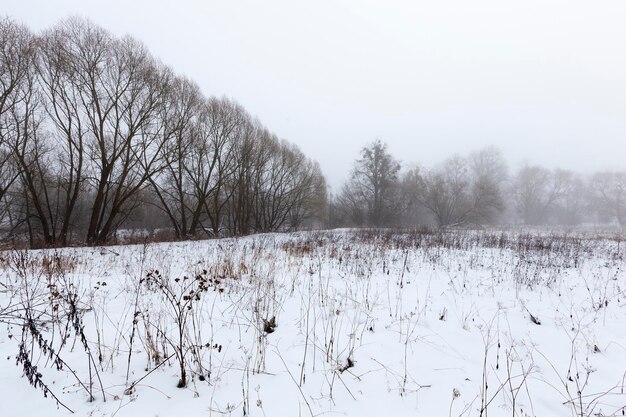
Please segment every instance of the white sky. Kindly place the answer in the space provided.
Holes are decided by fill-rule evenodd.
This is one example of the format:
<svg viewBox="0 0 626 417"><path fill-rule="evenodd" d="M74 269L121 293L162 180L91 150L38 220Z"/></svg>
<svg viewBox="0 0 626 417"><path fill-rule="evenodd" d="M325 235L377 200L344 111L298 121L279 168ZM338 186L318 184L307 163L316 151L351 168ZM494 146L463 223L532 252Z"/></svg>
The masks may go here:
<svg viewBox="0 0 626 417"><path fill-rule="evenodd" d="M500 0L420 1L324 0L172 1L138 0L0 0L0 12L23 22L37 32L70 15L83 15L119 35L129 33L145 43L154 54L179 72L196 80L207 95L224 95L235 98L277 135L298 144L305 153L319 161L335 191L346 177L360 148L377 137L387 142L392 153L406 163L430 165L456 152L463 153L494 143L514 166L526 160L550 167L558 166L585 172L603 168L626 169L626 1L602 1Z"/></svg>

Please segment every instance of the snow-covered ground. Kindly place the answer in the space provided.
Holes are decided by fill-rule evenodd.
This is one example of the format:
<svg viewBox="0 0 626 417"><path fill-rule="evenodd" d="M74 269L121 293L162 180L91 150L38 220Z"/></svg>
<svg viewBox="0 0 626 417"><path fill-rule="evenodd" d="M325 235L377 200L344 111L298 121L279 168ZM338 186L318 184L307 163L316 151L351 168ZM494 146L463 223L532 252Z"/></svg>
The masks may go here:
<svg viewBox="0 0 626 417"><path fill-rule="evenodd" d="M622 416L626 405L626 245L615 235L483 231L409 232L339 231L265 235L209 241L0 253L0 417L67 415L116 416L467 416ZM187 376L186 386L181 388L181 359Z"/></svg>

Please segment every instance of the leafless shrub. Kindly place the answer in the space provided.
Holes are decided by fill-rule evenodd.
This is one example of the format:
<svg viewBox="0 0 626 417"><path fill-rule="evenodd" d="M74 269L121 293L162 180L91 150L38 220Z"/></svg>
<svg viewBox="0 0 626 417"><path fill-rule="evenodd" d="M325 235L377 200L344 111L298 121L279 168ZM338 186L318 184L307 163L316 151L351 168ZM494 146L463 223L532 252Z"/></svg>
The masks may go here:
<svg viewBox="0 0 626 417"><path fill-rule="evenodd" d="M148 322L148 325L161 335L173 349L179 366L180 376L178 387L183 388L188 385L187 372L188 367L187 354L195 348L202 349L203 347L211 348L211 344L197 345L189 335L189 322L194 310L204 295L211 289L219 291L223 291L219 277L208 276L208 271L204 270L192 277L185 276L177 278L164 277L157 269L148 272L142 282L147 289L155 292L161 296L165 307L175 322L174 334L167 334L159 323Z"/></svg>

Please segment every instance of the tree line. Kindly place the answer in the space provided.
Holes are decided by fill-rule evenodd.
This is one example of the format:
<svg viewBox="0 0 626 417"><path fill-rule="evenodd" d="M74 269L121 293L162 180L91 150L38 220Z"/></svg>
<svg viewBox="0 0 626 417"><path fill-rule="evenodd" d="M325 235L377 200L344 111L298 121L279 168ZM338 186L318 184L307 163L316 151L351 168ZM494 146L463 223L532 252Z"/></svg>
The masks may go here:
<svg viewBox="0 0 626 417"><path fill-rule="evenodd" d="M2 18L0 24L0 224L5 239L26 238L31 246L78 243L99 244L106 242L121 228L153 229L159 227L169 230L179 239L200 235L234 235L299 228L321 215L326 203L326 183L318 164L308 158L294 145L279 139L236 102L228 98L206 97L195 82L179 75L151 55L144 45L129 36L117 37L89 21L77 18L67 19L38 34L8 18Z"/></svg>
<svg viewBox="0 0 626 417"><path fill-rule="evenodd" d="M350 177L339 193L330 197L329 222L334 225L371 226L380 227L434 225L441 227L498 224L551 225L608 224L626 226L626 171L606 171L585 175L562 169L549 169L536 165L524 164L512 173L498 148L488 147L465 156L455 155L431 168L410 166L401 171L401 163L390 154L385 143L377 140L360 150L360 157L356 160Z"/></svg>
<svg viewBox="0 0 626 417"><path fill-rule="evenodd" d="M70 18L38 34L6 17L0 20L0 231L3 241L26 241L31 247L106 243L121 230L162 231L179 240L203 236L225 236L316 227L411 227L428 224L441 227L498 224L524 224L529 225L599 223L626 225L626 171L606 171L589 175L526 164L512 171L497 148L489 147L464 156L455 155L432 167L403 164L393 157L380 139L364 147L354 164L350 177L338 193L330 194L319 165L290 143L279 139L233 99L205 96L194 81L179 75L151 55L144 45L129 36L117 37L87 20Z"/></svg>

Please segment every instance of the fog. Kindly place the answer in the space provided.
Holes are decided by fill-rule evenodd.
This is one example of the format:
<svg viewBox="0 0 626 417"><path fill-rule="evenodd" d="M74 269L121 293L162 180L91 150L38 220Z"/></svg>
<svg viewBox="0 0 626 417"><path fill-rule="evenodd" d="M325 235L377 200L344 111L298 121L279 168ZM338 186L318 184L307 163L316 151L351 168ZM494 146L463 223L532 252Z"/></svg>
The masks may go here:
<svg viewBox="0 0 626 417"><path fill-rule="evenodd" d="M198 82L206 94L233 97L282 137L298 144L308 156L318 160L334 189L345 180L349 169L346 158L356 156L360 148L377 137L387 142L392 153L404 161L426 164L437 162L453 152L463 153L487 145L497 145L513 165L527 160L546 166L590 171L603 168L619 169L626 151L626 27L626 6L623 2L531 1L505 4L501 1L439 2L418 5L413 2L337 1L296 2L218 1L109 1L100 3L80 1L39 1L19 2L3 0L2 11L38 31L69 15L85 16L119 35L128 33L143 41L157 57Z"/></svg>

